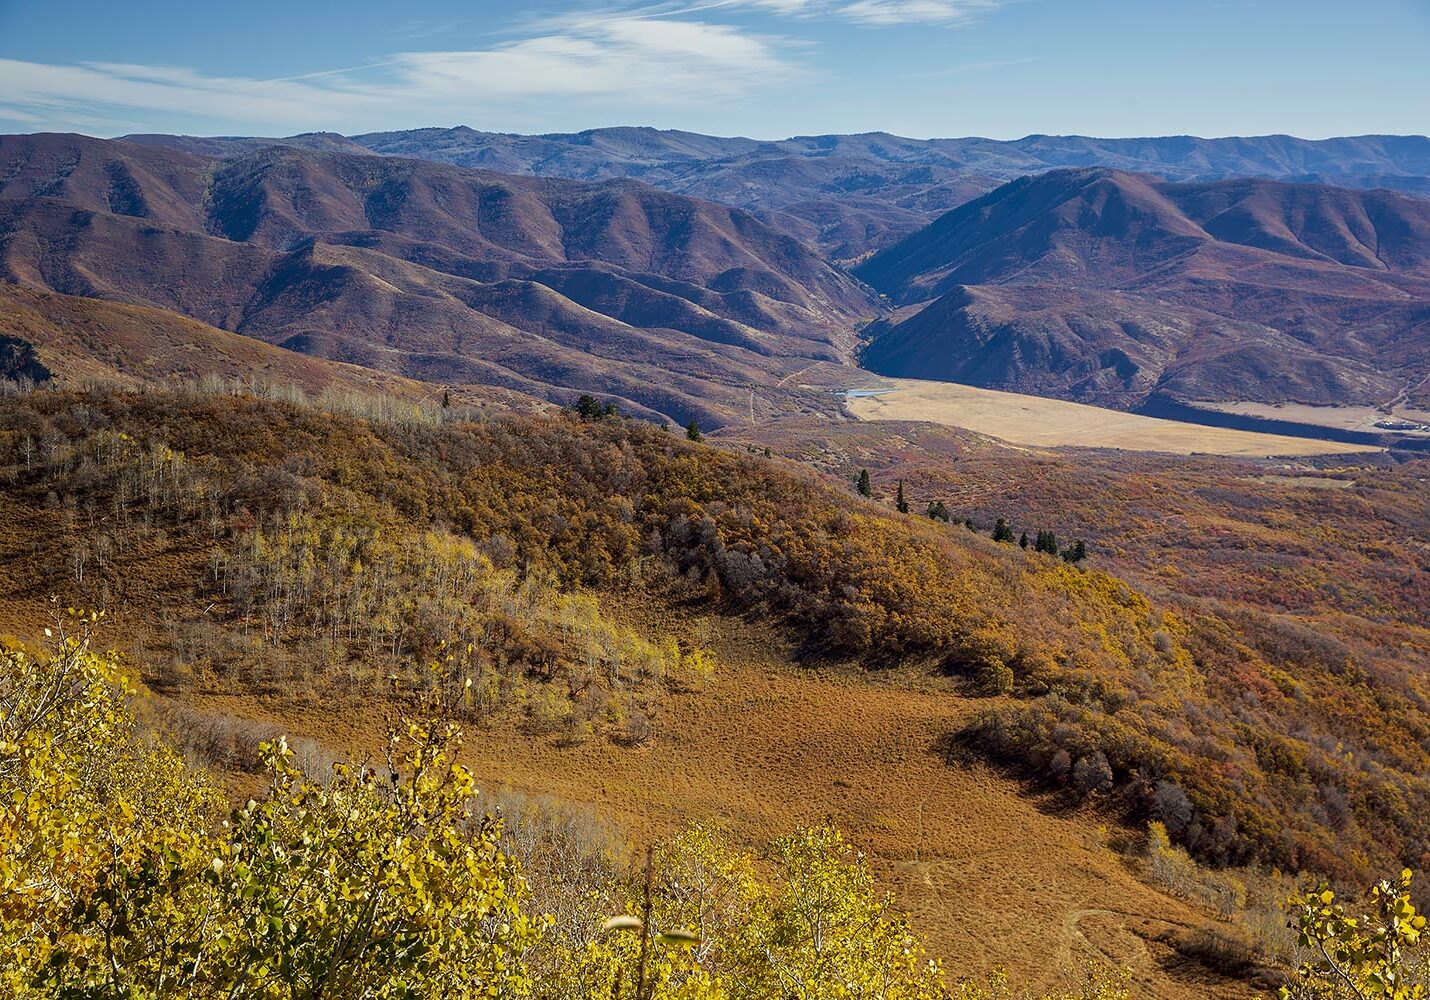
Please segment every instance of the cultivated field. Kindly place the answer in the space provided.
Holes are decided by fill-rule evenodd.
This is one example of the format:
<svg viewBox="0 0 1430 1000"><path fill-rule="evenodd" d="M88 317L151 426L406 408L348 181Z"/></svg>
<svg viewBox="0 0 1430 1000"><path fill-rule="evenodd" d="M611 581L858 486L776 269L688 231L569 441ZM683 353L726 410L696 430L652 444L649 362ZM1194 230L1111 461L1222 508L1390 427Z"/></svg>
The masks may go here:
<svg viewBox="0 0 1430 1000"><path fill-rule="evenodd" d="M1143 416L1076 403L936 381L880 378L873 386L880 394L850 397L845 404L847 412L862 420L929 421L968 429L1019 444L1044 447L1073 446L1173 453L1260 457L1350 453L1378 450L1371 447L1197 425Z"/></svg>

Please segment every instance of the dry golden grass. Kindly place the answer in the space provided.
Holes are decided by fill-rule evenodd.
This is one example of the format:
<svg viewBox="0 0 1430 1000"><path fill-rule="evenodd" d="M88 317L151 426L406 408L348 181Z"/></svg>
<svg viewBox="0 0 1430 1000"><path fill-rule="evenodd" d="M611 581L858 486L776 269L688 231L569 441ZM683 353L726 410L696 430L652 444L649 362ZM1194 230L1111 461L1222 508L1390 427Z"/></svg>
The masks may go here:
<svg viewBox="0 0 1430 1000"><path fill-rule="evenodd" d="M662 704L653 741L635 750L596 739L572 747L524 734L511 718L470 734L464 755L484 783L594 806L637 846L696 820L714 820L739 842L754 846L796 826L833 818L872 859L881 881L954 974L979 974L1001 964L1024 983L1051 985L1085 959L1132 967L1139 996L1169 1000L1246 997L1248 984L1224 979L1179 957L1171 942L1213 922L1208 916L1141 883L1109 841L1117 839L1084 813L1067 815L986 766L951 763L939 748L944 737L986 702L963 698L941 680L794 666L787 643L768 629L728 619L660 617L631 608L629 614L642 629L687 636L716 650L720 670L707 691L671 696ZM332 705L189 696L201 708L279 723L296 735L348 752L376 751L386 704L379 700L337 711Z"/></svg>
<svg viewBox="0 0 1430 1000"><path fill-rule="evenodd" d="M1324 427L1373 433L1383 433L1383 429L1375 427L1377 422L1388 418L1430 423L1430 411L1397 405L1390 407L1389 412L1378 407L1315 405L1291 403L1276 403L1197 401L1193 405L1200 408L1273 420L1281 420Z"/></svg>
<svg viewBox="0 0 1430 1000"><path fill-rule="evenodd" d="M861 420L927 421L965 428L1021 445L1048 447L1073 446L1173 453L1259 457L1350 453L1380 450L1370 447L1198 425L1149 417L1059 400L934 381L880 378L876 388L891 390L880 395L848 399L846 411Z"/></svg>
<svg viewBox="0 0 1430 1000"><path fill-rule="evenodd" d="M31 343L60 386L77 387L96 381L128 387L169 385L211 377L294 388L315 396L325 392L383 396L413 402L437 402L445 387L381 371L302 354L195 321L166 310L46 292L0 283L0 333L15 335ZM492 404L528 412L547 405L515 390L476 385L448 385L453 402L462 405Z"/></svg>

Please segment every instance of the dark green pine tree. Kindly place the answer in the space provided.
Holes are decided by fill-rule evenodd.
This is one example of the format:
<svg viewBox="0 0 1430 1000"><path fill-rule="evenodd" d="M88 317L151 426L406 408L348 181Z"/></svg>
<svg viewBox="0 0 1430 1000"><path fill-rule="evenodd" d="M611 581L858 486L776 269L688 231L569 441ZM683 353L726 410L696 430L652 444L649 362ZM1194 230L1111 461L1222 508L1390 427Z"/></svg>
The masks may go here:
<svg viewBox="0 0 1430 1000"><path fill-rule="evenodd" d="M601 412L600 405L593 395L587 394L582 394L575 405L575 412L584 419L589 420L599 419Z"/></svg>
<svg viewBox="0 0 1430 1000"><path fill-rule="evenodd" d="M1035 544L1035 550L1044 553L1055 556L1059 553L1055 533L1047 530L1039 530Z"/></svg>
<svg viewBox="0 0 1430 1000"><path fill-rule="evenodd" d="M451 404L451 398L450 391L444 390L442 398L442 408L450 408Z"/></svg>
<svg viewBox="0 0 1430 1000"><path fill-rule="evenodd" d="M860 495L867 497L872 496L872 487L868 471L867 469L861 469L857 481L857 489Z"/></svg>
<svg viewBox="0 0 1430 1000"><path fill-rule="evenodd" d="M1011 543L1015 540L1013 533L1005 518L999 517L996 522L992 535L993 540L999 542Z"/></svg>
<svg viewBox="0 0 1430 1000"><path fill-rule="evenodd" d="M927 516L932 519L936 520L940 520L946 523L950 521L950 515L944 503L940 499L929 503L927 509Z"/></svg>
<svg viewBox="0 0 1430 1000"><path fill-rule="evenodd" d="M602 416L608 419L613 419L619 416L619 411L617 405L612 401L608 401L603 409Z"/></svg>
<svg viewBox="0 0 1430 1000"><path fill-rule="evenodd" d="M699 442L703 441L703 436L696 419L692 419L686 426L686 435L688 439L695 442Z"/></svg>
<svg viewBox="0 0 1430 1000"><path fill-rule="evenodd" d="M1083 540L1078 539L1064 552L1063 557L1069 564L1076 564L1086 558L1087 552L1086 546Z"/></svg>
<svg viewBox="0 0 1430 1000"><path fill-rule="evenodd" d="M1029 547L1029 539L1025 530L1021 535L1018 543L1021 549L1026 549Z"/></svg>
<svg viewBox="0 0 1430 1000"><path fill-rule="evenodd" d="M905 496L903 480L898 480L895 505L898 512L904 514L909 513L910 507Z"/></svg>

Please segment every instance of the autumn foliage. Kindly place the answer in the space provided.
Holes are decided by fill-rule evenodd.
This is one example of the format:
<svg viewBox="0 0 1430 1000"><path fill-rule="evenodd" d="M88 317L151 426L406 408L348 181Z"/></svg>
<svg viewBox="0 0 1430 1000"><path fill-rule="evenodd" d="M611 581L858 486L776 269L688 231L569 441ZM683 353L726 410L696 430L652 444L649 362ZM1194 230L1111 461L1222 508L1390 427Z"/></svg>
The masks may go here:
<svg viewBox="0 0 1430 1000"><path fill-rule="evenodd" d="M639 422L567 415L471 421L448 416L346 412L223 392L39 392L10 398L0 412L0 457L11 514L1 525L27 569L29 592L60 593L164 625L146 638L148 680L176 690L196 680L266 688L369 685L433 656L439 635L474 649L470 674L491 705L519 707L537 728L637 742L648 734L662 685L697 686L708 662L661 637L631 636L606 608L608 598L694 603L782 622L809 658L913 665L967 679L969 693L993 695L981 719L953 737L950 750L973 750L1138 820L1156 820L1197 859L1218 864L1254 861L1354 877L1422 861L1430 849L1420 817L1430 805L1430 758L1421 733L1425 692L1415 673L1363 662L1349 646L1288 619L1254 621L1212 604L1154 600L1117 577L861 502L850 491L752 454L702 446ZM254 652L260 640L284 655Z"/></svg>
<svg viewBox="0 0 1430 1000"><path fill-rule="evenodd" d="M575 998L599 996L623 1000L755 1000L776 995L822 1000L933 1000L946 995L943 976L886 895L877 892L865 859L830 826L801 830L772 844L767 867L696 826L656 849L644 876L583 879L568 850L547 840L532 856L537 884L530 883L500 820L484 808L470 773L452 759L462 734L450 724L406 722L392 732L385 760L369 765L334 764L328 773L305 773L281 738L265 746L267 790L228 814L209 780L136 722L130 703L137 693L118 658L92 647L91 617L60 626L51 648L36 653L8 647L0 651L0 872L0 989L6 997L98 996L148 998ZM1126 992L1110 988L1084 996L1121 1000ZM967 984L960 997L1002 996Z"/></svg>

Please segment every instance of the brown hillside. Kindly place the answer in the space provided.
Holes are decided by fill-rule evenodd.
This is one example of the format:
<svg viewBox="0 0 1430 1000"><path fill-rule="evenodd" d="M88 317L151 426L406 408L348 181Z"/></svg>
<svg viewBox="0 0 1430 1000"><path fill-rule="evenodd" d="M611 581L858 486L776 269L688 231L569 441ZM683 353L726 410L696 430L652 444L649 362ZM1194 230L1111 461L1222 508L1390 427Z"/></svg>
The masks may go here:
<svg viewBox="0 0 1430 1000"><path fill-rule="evenodd" d="M49 597L115 608L114 633L153 687L173 700L175 729L185 744L243 768L244 739L282 728L344 754L370 750L393 700L387 674L415 686L442 636L471 637L483 704L468 721L483 734L470 758L489 780L603 806L636 838L714 815L745 840L827 812L855 831L942 949L970 973L1001 961L1042 982L1077 957L1132 965L1149 997L1239 996L1246 988L1189 958L1211 914L1138 884L1140 831L1099 833L1092 817L1145 817L1144 786L1157 759L1209 809L1231 808L1246 821L1246 840L1206 839L1190 824L1178 829L1205 853L1278 851L1260 839L1259 807L1297 829L1297 850L1315 851L1321 820L1279 799L1234 730L1215 729L1215 754L1236 758L1251 790L1245 803L1210 798L1194 767L1217 773L1210 746L1172 747L1174 690L1208 713L1221 706L1220 663L1203 648L1214 618L1183 625L1115 579L995 545L926 521L893 517L793 467L696 445L632 421L523 417L478 423L372 419L238 395L156 391L38 392L8 397L0 409L0 613L4 628L33 634L45 620ZM1110 742L1117 785L1068 786L1041 800L961 754L957 738L995 711L1015 711L1081 693L1088 710L1115 690L1134 698L1148 728L1111 734L1070 718L1068 734L1092 760L1109 735L1147 756L1136 776ZM708 650L715 676L653 682L641 665L673 641L684 664ZM1011 697L986 692L996 662L1015 672ZM1418 786L1395 770L1373 788ZM1118 671L1156 671L1154 691ZM1261 722L1283 725L1282 706L1269 706ZM1053 941L1056 964L1033 941Z"/></svg>
<svg viewBox="0 0 1430 1000"><path fill-rule="evenodd" d="M0 331L31 345L57 385L72 387L102 382L136 387L199 380L210 376L239 382L294 387L316 397L326 392L389 396L412 401L431 401L440 397L440 388L381 372L303 355L181 317L166 310L35 291L18 286L0 284ZM506 405L540 406L536 400L483 387L461 387L457 397L464 403L499 400Z"/></svg>
<svg viewBox="0 0 1430 1000"><path fill-rule="evenodd" d="M0 193L0 262L8 279L31 287L168 308L213 325L304 351L436 382L495 384L565 401L584 390L610 395L643 414L716 425L749 413L751 387L765 387L813 360L841 361L852 353L854 324L873 310L864 290L803 245L746 213L625 182L600 184L508 177L425 162L278 146L226 160L210 160L154 147L58 135L9 140L0 150L2 172L20 177ZM117 211L100 179L123 170L141 178L143 192ZM775 393L797 411L827 406L827 401L786 388Z"/></svg>
<svg viewBox="0 0 1430 1000"><path fill-rule="evenodd" d="M1251 180L1190 184L1101 170L1056 172L1016 181L954 211L858 267L858 275L909 308L871 330L864 361L885 374L938 378L1125 407L1134 407L1156 391L1177 398L1381 403L1395 397L1425 367L1430 315L1430 204L1397 195Z"/></svg>
<svg viewBox="0 0 1430 1000"><path fill-rule="evenodd" d="M635 422L529 418L486 423L376 422L225 395L67 394L41 391L8 402L3 430L10 466L6 603L34 610L49 593L138 612L163 595L174 607L209 609L157 642L174 658L150 665L168 686L252 677L264 690L302 680L358 682L420 658L474 599L459 593L388 608L382 602L475 572L422 568L451 546L526 577L767 617L797 636L805 656L921 669L958 678L970 693L993 690L1017 694L952 739L1084 794L1096 792L1128 819L1162 818L1197 855L1215 862L1264 861L1360 877L1370 868L1420 863L1428 848L1413 816L1430 794L1418 731L1425 701L1421 670L1368 629L1351 644L1316 641L1292 623L1263 627L1217 605L1147 597L1114 577L917 517L900 517L763 458L725 454ZM156 462L177 463L151 517L135 522L136 488ZM219 636L265 623L279 657ZM1104 776L1089 785L1064 767L1084 758ZM511 647L515 663L548 658L524 640ZM1389 793L1408 804L1405 812L1377 807ZM58 506L63 531L43 530Z"/></svg>

